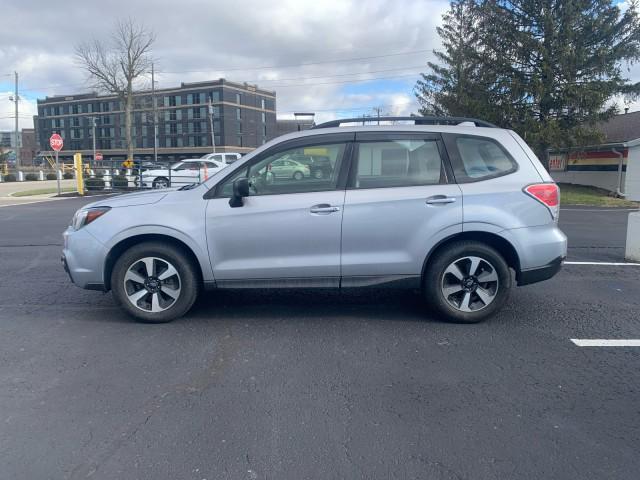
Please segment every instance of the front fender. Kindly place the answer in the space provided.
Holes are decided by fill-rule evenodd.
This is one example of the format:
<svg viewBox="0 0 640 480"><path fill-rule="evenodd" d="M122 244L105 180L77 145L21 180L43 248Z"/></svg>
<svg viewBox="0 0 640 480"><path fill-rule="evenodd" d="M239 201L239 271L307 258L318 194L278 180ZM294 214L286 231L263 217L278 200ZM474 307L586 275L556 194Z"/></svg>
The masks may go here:
<svg viewBox="0 0 640 480"><path fill-rule="evenodd" d="M140 225L123 230L108 240L105 244L106 252L111 252L117 245L124 241L135 237L149 235L170 237L184 243L192 251L198 262L205 282L214 281L213 273L207 251L202 248L197 240L181 231L177 229L161 225Z"/></svg>

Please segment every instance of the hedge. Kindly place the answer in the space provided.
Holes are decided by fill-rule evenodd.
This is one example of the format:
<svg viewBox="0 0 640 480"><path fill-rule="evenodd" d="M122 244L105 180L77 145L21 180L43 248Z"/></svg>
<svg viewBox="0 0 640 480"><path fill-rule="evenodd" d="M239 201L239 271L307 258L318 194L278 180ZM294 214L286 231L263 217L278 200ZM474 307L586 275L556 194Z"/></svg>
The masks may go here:
<svg viewBox="0 0 640 480"><path fill-rule="evenodd" d="M115 175L117 176L113 176L112 183L113 188L124 188L128 187L128 180L126 176L122 175Z"/></svg>
<svg viewBox="0 0 640 480"><path fill-rule="evenodd" d="M37 174L33 173L27 173L25 176L25 180L28 181L36 181L40 178L39 177Z"/></svg>
<svg viewBox="0 0 640 480"><path fill-rule="evenodd" d="M3 181L8 182L13 182L17 181L16 175L12 174L8 174L4 176L3 177Z"/></svg>
<svg viewBox="0 0 640 480"><path fill-rule="evenodd" d="M74 177L73 173L69 172L65 172L63 175L63 178L66 179L73 179Z"/></svg>
<svg viewBox="0 0 640 480"><path fill-rule="evenodd" d="M85 180L85 185L88 191L89 190L100 190L104 189L105 185L104 179L100 178L89 178Z"/></svg>
<svg viewBox="0 0 640 480"><path fill-rule="evenodd" d="M49 180L56 180L57 177L55 173L47 173L46 175L46 179Z"/></svg>

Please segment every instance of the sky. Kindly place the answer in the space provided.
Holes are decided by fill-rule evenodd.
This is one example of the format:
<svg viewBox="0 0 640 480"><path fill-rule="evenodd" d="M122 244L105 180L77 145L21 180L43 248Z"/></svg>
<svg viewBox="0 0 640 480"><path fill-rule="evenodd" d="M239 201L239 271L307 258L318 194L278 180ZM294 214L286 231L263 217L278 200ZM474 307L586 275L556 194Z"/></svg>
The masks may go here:
<svg viewBox="0 0 640 480"><path fill-rule="evenodd" d="M246 81L276 92L278 117L293 118L293 112L316 112L316 121L374 113L373 108L381 108L383 113L402 115L418 111L413 89L420 72L433 57L432 50L440 45L435 29L448 5L448 1L402 0L232 0L184 0L177 2L142 0L78 1L4 0L2 10L2 27L0 31L0 130L13 130L13 104L9 97L13 91L13 71L19 74L20 128L31 127L37 98L89 91L86 74L73 58L76 44L94 39L107 40L117 19L131 17L156 33L153 51L157 81L160 88L187 82L224 78L233 81ZM150 87L150 76L142 81Z"/></svg>
<svg viewBox="0 0 640 480"><path fill-rule="evenodd" d="M376 107L386 114L407 115L418 110L413 90L415 83L441 44L436 31L449 2L445 0L183 0L177 3L160 0L110 0L106 2L65 0L55 3L43 0L3 0L0 35L0 130L13 130L13 71L19 73L20 128L31 127L37 98L55 95L75 94L89 91L87 76L74 59L74 48L80 43L95 39L108 41L117 19L130 17L156 33L153 55L159 88L176 86L181 83L222 78L241 82L246 81L276 92L278 117L293 118L293 112L316 112L316 121L373 114ZM637 63L627 74L633 81L640 81L640 67ZM640 101L631 105L631 111L640 109ZM148 75L142 81L143 86L151 86Z"/></svg>

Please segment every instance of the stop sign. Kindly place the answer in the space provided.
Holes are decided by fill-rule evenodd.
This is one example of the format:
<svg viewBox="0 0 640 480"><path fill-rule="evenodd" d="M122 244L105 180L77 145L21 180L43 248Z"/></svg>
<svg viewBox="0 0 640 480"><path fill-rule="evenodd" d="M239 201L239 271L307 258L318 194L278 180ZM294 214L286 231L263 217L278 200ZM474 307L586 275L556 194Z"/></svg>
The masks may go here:
<svg viewBox="0 0 640 480"><path fill-rule="evenodd" d="M100 152L96 152L94 160L95 159L97 161L101 161L103 160L103 156Z"/></svg>
<svg viewBox="0 0 640 480"><path fill-rule="evenodd" d="M63 140L62 138L59 134L55 133L51 135L49 142L52 149L56 151L60 151L63 147Z"/></svg>

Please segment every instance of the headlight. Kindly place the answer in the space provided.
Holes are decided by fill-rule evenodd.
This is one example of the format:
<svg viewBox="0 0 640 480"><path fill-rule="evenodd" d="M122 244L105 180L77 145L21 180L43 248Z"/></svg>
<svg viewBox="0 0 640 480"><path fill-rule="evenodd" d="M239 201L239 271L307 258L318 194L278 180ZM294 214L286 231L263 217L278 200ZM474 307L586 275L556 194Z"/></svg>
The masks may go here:
<svg viewBox="0 0 640 480"><path fill-rule="evenodd" d="M78 230L86 225L90 224L95 220L109 211L112 208L107 206L100 207L93 207L91 208L78 210L73 217L71 225L74 230Z"/></svg>

